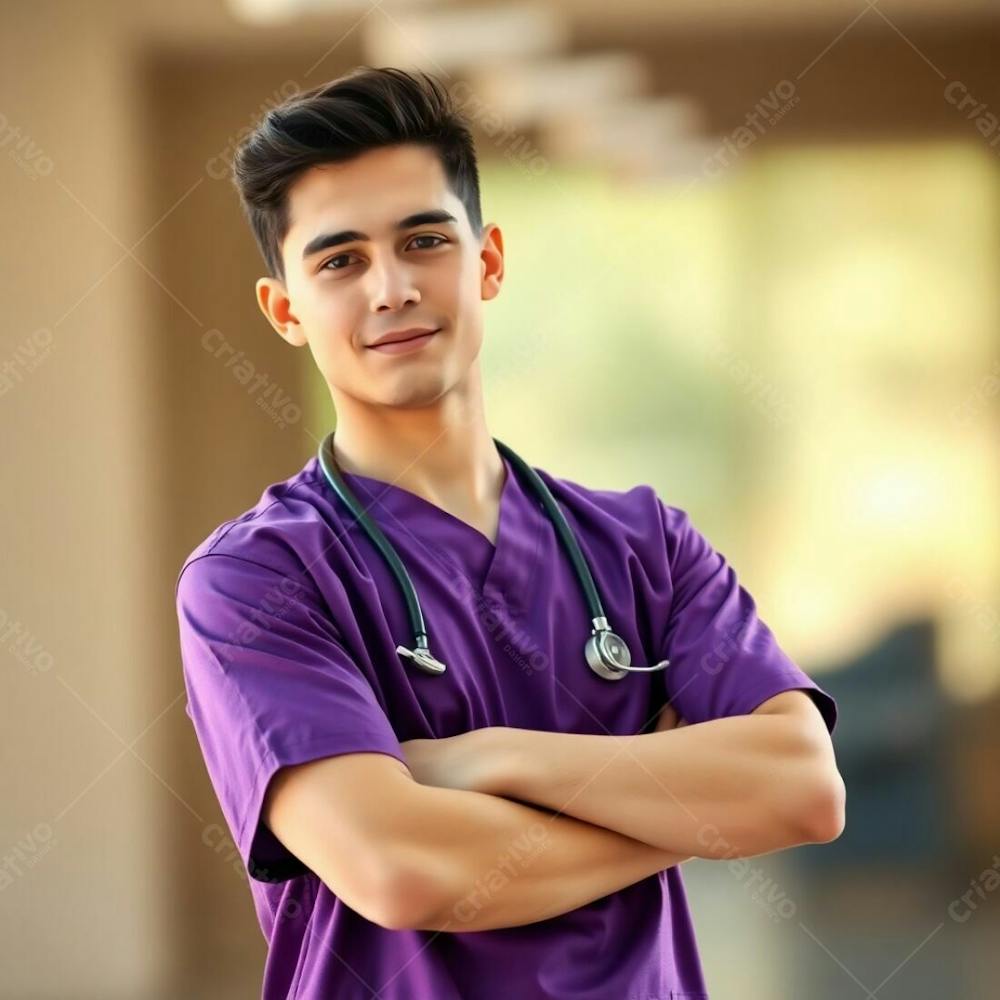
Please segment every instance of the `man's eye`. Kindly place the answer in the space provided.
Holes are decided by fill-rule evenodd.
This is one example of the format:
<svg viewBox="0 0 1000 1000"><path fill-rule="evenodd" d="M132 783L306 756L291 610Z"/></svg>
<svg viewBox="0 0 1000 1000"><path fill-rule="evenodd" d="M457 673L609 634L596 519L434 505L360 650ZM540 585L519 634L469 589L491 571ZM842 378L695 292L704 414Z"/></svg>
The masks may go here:
<svg viewBox="0 0 1000 1000"><path fill-rule="evenodd" d="M439 240L441 243L448 242L445 238L438 236L434 234L422 234L414 237L414 242L418 240L425 239Z"/></svg>
<svg viewBox="0 0 1000 1000"><path fill-rule="evenodd" d="M328 260L322 265L321 269L338 270L343 268L337 267L329 267L336 261L342 260L351 256L350 254L341 254Z"/></svg>

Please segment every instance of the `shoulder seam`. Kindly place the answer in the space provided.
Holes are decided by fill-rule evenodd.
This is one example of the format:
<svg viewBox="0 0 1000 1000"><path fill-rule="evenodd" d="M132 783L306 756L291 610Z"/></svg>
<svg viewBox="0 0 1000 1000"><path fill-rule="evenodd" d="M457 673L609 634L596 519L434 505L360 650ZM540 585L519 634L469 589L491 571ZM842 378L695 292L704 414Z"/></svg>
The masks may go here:
<svg viewBox="0 0 1000 1000"><path fill-rule="evenodd" d="M272 567L229 553L216 552L217 546L221 544L235 527L252 521L264 515L273 507L281 502L282 497L277 497L263 509L258 511L249 511L230 521L225 529L211 544L208 550L193 559L189 559L183 564L175 582L175 599L181 578L189 566L211 555L227 556L276 573L280 571ZM322 481L318 476L283 487L286 494L293 493L297 487L308 484L315 484Z"/></svg>
<svg viewBox="0 0 1000 1000"><path fill-rule="evenodd" d="M211 554L217 545L226 538L230 531L238 525L251 521L266 514L270 509L281 501L282 497L277 497L264 508L258 511L249 511L231 521L225 531L213 542L211 547L206 554ZM311 479L284 486L285 494L291 493L297 488L308 483L313 484L321 482L319 476Z"/></svg>
<svg viewBox="0 0 1000 1000"><path fill-rule="evenodd" d="M226 558L235 560L248 565L252 565L275 574L281 575L282 571L274 567L237 555L230 553L210 551L202 554L186 562L183 566L175 584L175 600L179 587L180 581L188 569L195 564L209 558Z"/></svg>

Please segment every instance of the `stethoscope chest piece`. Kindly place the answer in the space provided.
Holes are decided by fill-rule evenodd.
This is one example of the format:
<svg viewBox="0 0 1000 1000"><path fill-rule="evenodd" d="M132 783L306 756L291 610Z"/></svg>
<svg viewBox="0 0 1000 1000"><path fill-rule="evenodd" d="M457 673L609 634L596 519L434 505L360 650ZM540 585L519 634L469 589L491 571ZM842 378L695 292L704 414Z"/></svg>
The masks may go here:
<svg viewBox="0 0 1000 1000"><path fill-rule="evenodd" d="M628 675L631 662L630 650L624 640L608 628L593 631L585 646L585 654L588 664L597 675L607 680L617 681Z"/></svg>
<svg viewBox="0 0 1000 1000"><path fill-rule="evenodd" d="M624 639L610 629L606 618L599 616L592 619L592 633L585 644L585 656L589 666L601 678L612 681L617 681L634 672L654 672L665 669L671 664L666 658L651 666L645 667L632 666L630 650Z"/></svg>
<svg viewBox="0 0 1000 1000"><path fill-rule="evenodd" d="M408 658L424 672L434 675L443 674L446 670L446 664L434 657L425 646L418 646L412 650L400 644L396 646L396 651L403 657Z"/></svg>

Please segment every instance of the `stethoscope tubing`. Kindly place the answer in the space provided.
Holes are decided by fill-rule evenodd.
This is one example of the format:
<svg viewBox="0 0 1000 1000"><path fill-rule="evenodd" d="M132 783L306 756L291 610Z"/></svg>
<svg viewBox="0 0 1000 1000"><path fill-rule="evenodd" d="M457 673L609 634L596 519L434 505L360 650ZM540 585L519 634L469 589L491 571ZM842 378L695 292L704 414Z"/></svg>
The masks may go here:
<svg viewBox="0 0 1000 1000"><path fill-rule="evenodd" d="M594 577L578 543L551 491L535 470L502 441L493 437L495 446L511 463L516 473L528 482L544 507L571 562L584 594L592 621L592 630L585 649L585 656L592 669L605 679L616 680L631 672L651 672L664 669L669 663L668 659L648 667L631 666L627 643L610 629ZM331 431L319 445L318 459L326 480L375 545L393 572L405 602L414 640L413 650L400 645L396 649L428 673L441 674L447 667L431 654L427 627L413 582L394 548L375 521L367 514L343 478L336 461L333 444L335 432Z"/></svg>

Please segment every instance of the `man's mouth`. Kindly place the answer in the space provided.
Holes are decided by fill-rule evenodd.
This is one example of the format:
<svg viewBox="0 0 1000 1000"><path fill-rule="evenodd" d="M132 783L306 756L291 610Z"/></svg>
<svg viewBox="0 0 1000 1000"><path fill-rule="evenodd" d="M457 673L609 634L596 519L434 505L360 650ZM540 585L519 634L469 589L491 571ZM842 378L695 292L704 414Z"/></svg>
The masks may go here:
<svg viewBox="0 0 1000 1000"><path fill-rule="evenodd" d="M407 339L374 345L370 345L368 349L386 354L393 354L408 353L419 349L433 338L440 330L435 330L430 332L413 336Z"/></svg>

